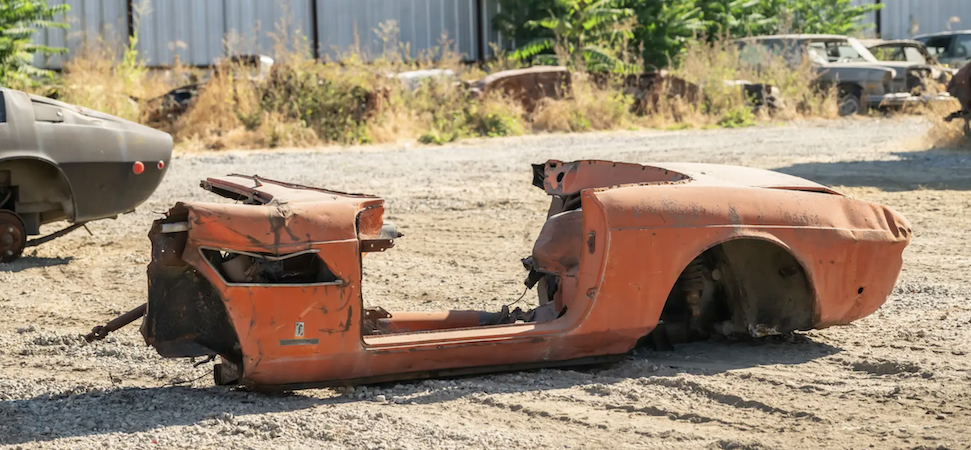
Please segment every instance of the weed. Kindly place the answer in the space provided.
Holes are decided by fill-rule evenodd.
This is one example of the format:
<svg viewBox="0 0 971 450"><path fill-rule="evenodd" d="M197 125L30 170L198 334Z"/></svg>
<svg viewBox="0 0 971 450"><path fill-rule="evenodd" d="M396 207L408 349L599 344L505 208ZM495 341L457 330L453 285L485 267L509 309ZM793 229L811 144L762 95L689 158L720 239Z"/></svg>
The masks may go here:
<svg viewBox="0 0 971 450"><path fill-rule="evenodd" d="M499 96L491 96L481 102L473 103L470 113L470 119L473 130L480 135L490 137L515 136L524 134L526 129L524 122L524 113L521 105Z"/></svg>
<svg viewBox="0 0 971 450"><path fill-rule="evenodd" d="M967 135L965 129L971 125L963 119L956 119L951 122L946 122L941 119L953 111L960 109L958 102L955 100L943 102L934 102L924 106L923 110L932 124L923 139L923 145L932 148L965 149L971 149L971 136Z"/></svg>
<svg viewBox="0 0 971 450"><path fill-rule="evenodd" d="M631 111L634 101L633 97L606 84L599 86L591 77L578 74L573 79L570 97L563 99L543 99L533 115L533 127L538 130L557 132L574 132L596 130L625 129L638 120Z"/></svg>
<svg viewBox="0 0 971 450"><path fill-rule="evenodd" d="M718 122L718 126L725 128L735 128L746 127L755 125L756 117L750 108L746 107L738 107L736 106L724 112L721 118Z"/></svg>
<svg viewBox="0 0 971 450"><path fill-rule="evenodd" d="M397 41L397 24L385 23L376 31L383 44L378 56L354 46L340 55L340 63L312 59L306 40L299 32L288 36L286 26L277 27L274 65L267 76L259 76L240 64L225 60L206 72L178 65L166 71L149 70L136 51L137 31L119 55L105 49L118 47L107 45L86 50L68 62L56 88L65 101L155 126L171 133L179 144L188 149L214 149L251 147L283 147L415 141L438 145L473 136L514 136L534 131L567 132L655 127L673 129L750 126L770 116L753 112L739 85L725 81L746 79L775 86L787 103L772 111L772 121L787 120L800 116L834 116L836 110L834 96L814 88L815 73L809 65L794 68L770 58L756 70L743 64L736 48L728 40L689 43L672 73L698 86L699 95L660 96L655 105L652 92L637 92L626 87L617 73L598 80L578 65L567 98L543 99L528 113L520 102L494 94L481 98L471 95L467 84L492 72L521 67L521 62L512 61L498 49L496 59L475 66L462 63L446 35L436 48L411 58L409 46ZM186 110L170 117L158 97L174 88L198 82L198 93ZM433 68L450 70L455 76L429 77L415 84L399 81L399 73ZM648 112L635 109L635 96L640 107L649 102ZM232 50L233 37L227 37L226 48Z"/></svg>

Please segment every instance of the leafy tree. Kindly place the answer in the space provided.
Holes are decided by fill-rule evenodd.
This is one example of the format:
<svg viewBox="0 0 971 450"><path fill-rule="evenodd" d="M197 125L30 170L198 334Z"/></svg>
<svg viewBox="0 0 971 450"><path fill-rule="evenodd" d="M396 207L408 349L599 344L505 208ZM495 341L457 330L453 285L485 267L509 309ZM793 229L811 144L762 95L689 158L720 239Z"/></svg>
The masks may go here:
<svg viewBox="0 0 971 450"><path fill-rule="evenodd" d="M736 37L756 35L790 33L814 33L848 35L861 31L864 27L862 20L866 14L881 8L883 4L854 6L851 0L698 0L698 6L702 9L707 32L710 39L726 35Z"/></svg>
<svg viewBox="0 0 971 450"><path fill-rule="evenodd" d="M581 53L583 60L599 67L628 68L620 62L624 53L639 55L646 68L664 67L679 57L690 40L701 37L713 40L727 36L732 37L785 33L855 34L865 28L861 19L868 13L879 9L882 5L853 5L851 0L569 0L499 0L501 12L494 20L496 29L507 37L512 36L520 47L512 56L521 60L552 61L557 37L568 45L569 54ZM625 23L630 17L636 18L636 23ZM597 17L598 21L588 22L588 17Z"/></svg>
<svg viewBox="0 0 971 450"><path fill-rule="evenodd" d="M55 28L67 30L68 24L54 20L55 15L70 11L67 4L48 6L46 0L0 0L0 85L8 85L12 83L28 84L32 82L31 77L52 75L50 71L37 68L32 65L34 54L50 55L66 53L68 49L35 44L31 42L33 37L39 29Z"/></svg>
<svg viewBox="0 0 971 450"><path fill-rule="evenodd" d="M866 14L882 8L883 4L857 6L852 4L851 0L789 0L784 3L782 14L788 14L785 18L791 20L791 30L802 33L814 33L848 35L856 33L864 29L862 20Z"/></svg>
<svg viewBox="0 0 971 450"><path fill-rule="evenodd" d="M567 5L559 0L498 0L498 13L492 17L492 23L495 30L502 34L504 40L510 40L515 42L519 45L529 42L540 37L554 37L553 33L548 30L528 27L527 23L553 17L563 17L567 12Z"/></svg>
<svg viewBox="0 0 971 450"><path fill-rule="evenodd" d="M582 65L592 70L622 70L626 65L619 56L625 49L629 40L634 37L630 27L625 27L623 21L634 16L634 11L629 8L618 7L619 0L559 0L558 3L566 8L566 14L560 17L551 17L540 20L531 20L526 23L527 28L547 30L544 34L527 43L512 53L510 57L517 60L533 60L543 64L557 63L561 64ZM555 54L556 50L566 51L564 56Z"/></svg>
<svg viewBox="0 0 971 450"><path fill-rule="evenodd" d="M696 0L624 0L621 5L636 11L637 24L633 29L634 38L630 45L632 52L638 54L647 68L665 67L683 51L687 42L702 30L704 24L702 20L702 9L696 6Z"/></svg>
<svg viewBox="0 0 971 450"><path fill-rule="evenodd" d="M772 34L778 32L779 18L785 4L791 0L697 0L697 5L703 12L702 19L705 23L706 35L711 39L726 36L738 37L754 35Z"/></svg>

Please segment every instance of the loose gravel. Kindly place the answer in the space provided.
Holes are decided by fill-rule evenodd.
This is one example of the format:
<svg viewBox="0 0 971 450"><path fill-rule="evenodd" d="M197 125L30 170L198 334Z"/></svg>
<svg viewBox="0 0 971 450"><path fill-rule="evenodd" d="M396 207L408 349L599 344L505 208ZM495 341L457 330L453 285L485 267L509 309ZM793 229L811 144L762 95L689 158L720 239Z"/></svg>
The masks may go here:
<svg viewBox="0 0 971 450"><path fill-rule="evenodd" d="M928 126L918 118L844 120L731 130L595 133L467 141L447 147L386 147L254 152L225 152L177 157L157 193L135 213L89 225L93 235L80 231L31 251L23 259L0 268L0 448L243 448L473 449L478 448L682 448L715 449L850 448L967 449L971 440L971 287L968 213L971 208L971 154L924 148L921 139ZM583 158L613 159L636 162L685 161L738 164L779 170L832 185L853 196L886 204L906 215L916 231L900 280L889 301L872 316L848 326L799 334L788 340L683 344L672 352L635 351L624 362L591 368L504 373L473 377L267 395L212 386L210 363L194 368L191 361L162 359L140 339L137 323L91 345L80 337L91 328L145 301L149 225L176 201L215 199L197 186L200 178L236 172L385 197L388 215L406 234L390 252L365 257L365 302L391 309L496 308L520 297L524 274L519 259L527 254L545 217L548 197L530 185L530 163Z"/></svg>

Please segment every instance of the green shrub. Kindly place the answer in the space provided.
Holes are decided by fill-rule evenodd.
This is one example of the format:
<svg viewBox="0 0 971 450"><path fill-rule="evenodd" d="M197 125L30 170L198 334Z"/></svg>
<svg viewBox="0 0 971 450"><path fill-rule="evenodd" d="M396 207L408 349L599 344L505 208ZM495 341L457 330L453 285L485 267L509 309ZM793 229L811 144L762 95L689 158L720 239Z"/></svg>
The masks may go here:
<svg viewBox="0 0 971 450"><path fill-rule="evenodd" d="M71 9L67 4L48 6L46 0L2 0L0 4L0 85L30 85L34 83L33 77L50 77L53 72L33 67L33 59L36 54L47 55L62 54L67 52L67 48L45 46L33 43L35 34L40 30L52 28L68 29L67 23L54 20L55 15L66 13Z"/></svg>
<svg viewBox="0 0 971 450"><path fill-rule="evenodd" d="M750 108L745 106L735 106L726 111L718 122L718 126L725 128L738 128L751 126L755 125L756 117Z"/></svg>
<svg viewBox="0 0 971 450"><path fill-rule="evenodd" d="M472 102L469 114L472 128L479 136L493 137L514 136L524 134L525 130L523 123L523 111L517 104L499 97L493 97L481 102Z"/></svg>
<svg viewBox="0 0 971 450"><path fill-rule="evenodd" d="M279 113L292 120L303 122L325 141L344 144L365 143L370 142L366 120L373 111L369 110L374 94L369 86L350 77L340 76L332 70L328 71L326 66L310 61L287 64L274 65L271 75L260 87L260 106L263 111Z"/></svg>

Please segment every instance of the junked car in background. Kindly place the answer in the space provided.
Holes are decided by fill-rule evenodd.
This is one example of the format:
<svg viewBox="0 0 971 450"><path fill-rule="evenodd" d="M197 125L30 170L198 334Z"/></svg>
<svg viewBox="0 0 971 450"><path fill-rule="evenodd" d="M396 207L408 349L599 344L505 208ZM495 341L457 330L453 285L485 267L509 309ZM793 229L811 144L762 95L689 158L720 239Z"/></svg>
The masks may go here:
<svg viewBox="0 0 971 450"><path fill-rule="evenodd" d="M924 44L930 53L941 63L953 68L958 69L964 66L971 58L971 30L964 30L962 31L949 31L915 36L914 40L918 41Z"/></svg>
<svg viewBox="0 0 971 450"><path fill-rule="evenodd" d="M942 64L930 52L924 44L915 40L901 39L893 40L871 39L861 39L860 41L879 61L903 61L930 66L932 79L938 83L946 85L956 70ZM938 90L944 92L943 86Z"/></svg>
<svg viewBox="0 0 971 450"><path fill-rule="evenodd" d="M210 80L214 74L210 72L204 75L201 80L195 80L172 90L158 97L144 100L145 107L149 114L146 119L147 123L156 128L162 128L178 119L189 107ZM239 79L247 79L253 81L263 80L269 76L275 62L270 56L256 54L244 54L218 59L212 67L218 67L225 64L230 64L233 69L233 76Z"/></svg>
<svg viewBox="0 0 971 450"><path fill-rule="evenodd" d="M63 235L93 220L108 218L132 211L152 195L168 169L173 146L172 138L169 134L113 116L51 99L0 87L0 262L8 262L18 258L26 247L37 245ZM28 241L27 236L39 235L41 225L65 220L73 224L48 236Z"/></svg>
<svg viewBox="0 0 971 450"><path fill-rule="evenodd" d="M948 122L958 119L964 120L963 128L964 134L971 140L971 64L966 64L951 79L947 87L948 91L959 103L960 109L949 114L944 120Z"/></svg>
<svg viewBox="0 0 971 450"><path fill-rule="evenodd" d="M768 55L782 56L791 67L798 67L807 58L819 75L818 83L821 88L836 87L839 95L839 111L842 116L866 112L871 107L897 107L929 100L911 93L920 88L931 74L931 68L925 64L880 61L856 39L844 36L815 34L759 36L739 39L735 41L740 48L742 60L758 67Z"/></svg>

